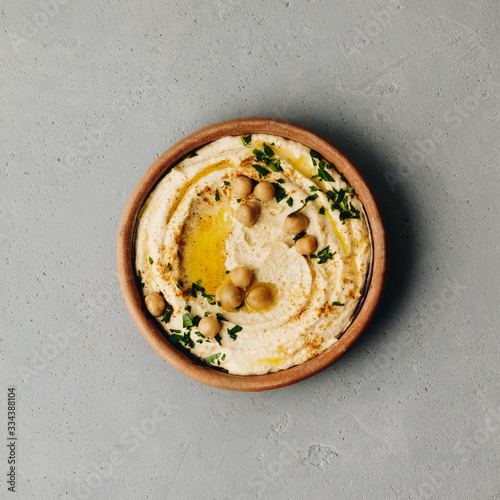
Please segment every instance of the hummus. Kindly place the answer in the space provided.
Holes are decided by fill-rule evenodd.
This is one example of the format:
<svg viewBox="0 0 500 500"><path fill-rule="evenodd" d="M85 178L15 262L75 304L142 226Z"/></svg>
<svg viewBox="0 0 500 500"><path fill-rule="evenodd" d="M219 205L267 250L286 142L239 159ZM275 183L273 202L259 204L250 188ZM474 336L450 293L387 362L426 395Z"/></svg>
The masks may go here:
<svg viewBox="0 0 500 500"><path fill-rule="evenodd" d="M279 137L260 134L245 137L228 136L202 147L181 161L162 178L145 202L138 219L135 245L137 274L144 296L158 292L165 300L166 310L156 319L172 342L211 365L239 375L255 375L282 370L302 363L319 354L336 342L352 321L364 292L371 260L371 242L368 224L360 201L341 173L319 155L302 144ZM252 284L244 291L247 295L257 285L268 287L273 303L261 309L252 308L246 300L237 309L225 308L221 302L221 292L230 280L229 270L245 265L252 271ZM307 257L298 253L294 242L305 234L287 235L282 229L287 217L294 212L304 215L309 221L306 231L318 243L315 252ZM238 176L245 176L254 182L269 181L275 188L275 198L265 202L257 200L254 193L242 200L234 195L232 184ZM239 223L234 214L239 206L252 200L258 204L259 215L251 228ZM220 325L220 332L213 338L202 335L197 326L205 316L216 316Z"/></svg>

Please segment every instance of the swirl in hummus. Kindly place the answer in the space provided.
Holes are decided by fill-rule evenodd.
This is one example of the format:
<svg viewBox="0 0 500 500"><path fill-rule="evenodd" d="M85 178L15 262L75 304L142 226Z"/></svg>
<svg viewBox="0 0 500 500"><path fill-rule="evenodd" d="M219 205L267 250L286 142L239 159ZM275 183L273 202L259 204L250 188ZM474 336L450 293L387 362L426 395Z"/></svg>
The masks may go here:
<svg viewBox="0 0 500 500"><path fill-rule="evenodd" d="M299 143L275 136L253 134L245 137L228 136L202 147L181 161L162 178L145 202L138 219L135 245L137 274L145 297L158 299L159 307L150 308L170 340L210 364L239 375L265 374L298 365L319 354L336 342L352 321L364 292L372 254L369 229L361 202L343 176L316 152ZM251 272L253 282L242 292L246 298L238 308L228 307L221 301L221 293L231 280L229 271L245 265ZM243 199L235 194L235 180L243 175L254 184L268 180L274 188L274 197L268 201L260 201L253 192ZM249 227L240 223L235 213L242 204L256 202L257 218ZM295 211L308 221L307 229L299 234L286 234L283 229ZM256 287L268 288L268 301L264 307L251 307L248 294ZM306 235L317 249L310 255L301 255L296 242ZM200 321L207 317L212 318L217 336L203 335L200 331Z"/></svg>

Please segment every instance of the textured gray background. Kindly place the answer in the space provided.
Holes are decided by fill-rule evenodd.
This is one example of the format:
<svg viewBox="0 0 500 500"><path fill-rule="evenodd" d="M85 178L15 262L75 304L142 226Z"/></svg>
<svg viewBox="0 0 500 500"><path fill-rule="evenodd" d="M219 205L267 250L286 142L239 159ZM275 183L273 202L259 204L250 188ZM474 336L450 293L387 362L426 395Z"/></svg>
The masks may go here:
<svg viewBox="0 0 500 500"><path fill-rule="evenodd" d="M407 499L500 499L499 270L500 4L496 1L368 1L339 2L292 0L191 2L46 0L29 1L3 0L1 11L1 112L0 249L2 268L0 371L2 383L0 434L4 451L6 388L13 383L18 390L19 493L6 495L6 450L1 455L0 498L193 499L274 498ZM126 199L143 172L161 152L188 133L220 120L248 116L274 117L297 122L330 137L356 161L372 183L387 218L392 255L388 289L380 311L363 338L333 367L298 385L266 393L241 394L208 388L181 375L160 359L137 331L121 298L116 275L115 246L118 225Z"/></svg>

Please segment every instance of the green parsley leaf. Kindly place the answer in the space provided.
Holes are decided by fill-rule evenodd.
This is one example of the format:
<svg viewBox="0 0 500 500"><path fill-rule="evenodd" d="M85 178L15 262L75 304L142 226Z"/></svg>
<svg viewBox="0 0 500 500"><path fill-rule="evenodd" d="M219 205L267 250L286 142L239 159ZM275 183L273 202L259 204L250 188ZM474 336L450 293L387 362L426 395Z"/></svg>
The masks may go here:
<svg viewBox="0 0 500 500"><path fill-rule="evenodd" d="M311 149L310 152L311 159L314 167L315 166L317 165L316 160L320 160L321 159L321 155L317 152L316 151Z"/></svg>
<svg viewBox="0 0 500 500"><path fill-rule="evenodd" d="M228 334L233 341L235 341L237 338L236 332L237 333L243 330L242 326L236 325L234 327L228 330Z"/></svg>
<svg viewBox="0 0 500 500"><path fill-rule="evenodd" d="M198 156L198 154L196 152L192 152L189 156L189 158L192 158Z"/></svg>
<svg viewBox="0 0 500 500"><path fill-rule="evenodd" d="M279 183L282 184L286 181L284 179L280 178L281 179L278 179L275 181Z"/></svg>
<svg viewBox="0 0 500 500"><path fill-rule="evenodd" d="M169 336L171 342L176 343L180 342L183 338L183 335L175 334L173 334Z"/></svg>
<svg viewBox="0 0 500 500"><path fill-rule="evenodd" d="M221 355L221 353L217 353L212 355L211 355L205 358L205 362L209 364L210 364L217 360Z"/></svg>
<svg viewBox="0 0 500 500"><path fill-rule="evenodd" d="M177 281L176 285L178 289L182 290L183 288L183 281L179 280L180 281Z"/></svg>
<svg viewBox="0 0 500 500"><path fill-rule="evenodd" d="M183 327L186 328L191 328L193 325L192 319L189 313L185 313L183 316Z"/></svg>
<svg viewBox="0 0 500 500"><path fill-rule="evenodd" d="M164 313L160 320L161 322L168 323L170 320L173 313L173 306L166 302L166 308Z"/></svg>
<svg viewBox="0 0 500 500"><path fill-rule="evenodd" d="M247 146L251 141L251 134L250 134L246 136L242 136L241 139L244 146Z"/></svg>
<svg viewBox="0 0 500 500"><path fill-rule="evenodd" d="M318 198L318 195L316 194L312 195L311 195L305 198L305 200L301 200L302 206L293 212L289 213L287 217L290 217L299 212L306 206L309 201L312 201Z"/></svg>
<svg viewBox="0 0 500 500"><path fill-rule="evenodd" d="M334 180L332 176L325 170L321 168L318 169L318 174L317 174L311 177L314 178L319 178L324 181L333 182L334 182Z"/></svg>
<svg viewBox="0 0 500 500"><path fill-rule="evenodd" d="M265 177L267 175L270 173L267 169L259 165L253 164L252 167L253 167L257 170L260 175Z"/></svg>
<svg viewBox="0 0 500 500"><path fill-rule="evenodd" d="M223 183L225 186L229 185L230 183L228 181L224 180Z"/></svg>
<svg viewBox="0 0 500 500"><path fill-rule="evenodd" d="M208 311L207 310L204 314L204 317L206 317L210 316L210 312Z"/></svg>
<svg viewBox="0 0 500 500"><path fill-rule="evenodd" d="M199 324L201 320L201 317L199 315L195 315L192 319L192 324L197 327Z"/></svg>
<svg viewBox="0 0 500 500"><path fill-rule="evenodd" d="M166 271L167 273L171 271L172 269L171 265L172 264L168 263L166 269Z"/></svg>
<svg viewBox="0 0 500 500"><path fill-rule="evenodd" d="M302 232L297 234L293 239L294 242L296 242L307 234L306 233L305 231Z"/></svg>
<svg viewBox="0 0 500 500"><path fill-rule="evenodd" d="M218 320L227 322L228 320L220 313L216 313L216 316Z"/></svg>
<svg viewBox="0 0 500 500"><path fill-rule="evenodd" d="M328 246L326 247L316 254L311 254L310 257L312 259L318 259L318 264L322 264L333 258L334 256L337 252L335 251L330 253L329 246Z"/></svg>
<svg viewBox="0 0 500 500"><path fill-rule="evenodd" d="M310 190L314 192L321 190L317 187L313 185L309 187Z"/></svg>
<svg viewBox="0 0 500 500"><path fill-rule="evenodd" d="M292 207L294 202L293 198L291 197L289 197L286 202L288 206Z"/></svg>
<svg viewBox="0 0 500 500"><path fill-rule="evenodd" d="M148 258L150 264L152 265L154 262L152 258L150 256L149 259Z"/></svg>
<svg viewBox="0 0 500 500"><path fill-rule="evenodd" d="M216 189L215 197L215 201L218 201L216 202L220 201L220 197L218 189Z"/></svg>
<svg viewBox="0 0 500 500"><path fill-rule="evenodd" d="M275 198L278 203L287 197L288 195L285 190L280 184L274 183L273 184L273 185L275 189Z"/></svg>
<svg viewBox="0 0 500 500"><path fill-rule="evenodd" d="M264 153L268 158L272 158L275 154L273 150L270 146L265 143L263 143L263 149Z"/></svg>
<svg viewBox="0 0 500 500"><path fill-rule="evenodd" d="M142 275L141 270L138 270L138 272L137 276L140 283L141 288L144 288L145 286L145 285L142 280Z"/></svg>
<svg viewBox="0 0 500 500"><path fill-rule="evenodd" d="M319 209L319 213L322 215L326 214L325 213L325 207L321 206Z"/></svg>
<svg viewBox="0 0 500 500"><path fill-rule="evenodd" d="M346 305L337 301L336 301L332 303L332 305L337 306L342 306Z"/></svg>
<svg viewBox="0 0 500 500"><path fill-rule="evenodd" d="M225 352L220 359L222 360L220 361L224 361L226 357L226 356Z"/></svg>
<svg viewBox="0 0 500 500"><path fill-rule="evenodd" d="M213 338L220 344L221 342L221 337L219 333Z"/></svg>

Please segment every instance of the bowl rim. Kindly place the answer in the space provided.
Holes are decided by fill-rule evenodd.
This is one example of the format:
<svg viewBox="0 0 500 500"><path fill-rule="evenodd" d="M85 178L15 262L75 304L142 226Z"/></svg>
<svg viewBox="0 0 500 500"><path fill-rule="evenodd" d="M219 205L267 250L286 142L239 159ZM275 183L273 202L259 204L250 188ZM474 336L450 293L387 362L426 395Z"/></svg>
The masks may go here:
<svg viewBox="0 0 500 500"><path fill-rule="evenodd" d="M383 292L387 263L387 247L386 234L379 206L365 178L350 159L325 137L307 128L290 122L274 119L256 117L229 120L213 124L191 133L174 144L155 160L138 181L125 206L119 228L117 243L117 262L119 281L126 305L137 327L153 349L174 368L197 381L216 388L238 391L258 391L275 389L296 383L315 375L335 362L348 350L365 329L374 314ZM279 136L298 142L317 151L328 161L334 164L337 171L342 172L356 192L363 205L371 232L372 252L371 278L364 296L364 301L352 322L336 343L320 354L303 363L281 371L260 375L235 375L211 368L195 361L170 343L152 318L146 312L136 279L134 259L134 238L137 218L145 200L160 179L176 164L191 151L225 136L247 135L261 133Z"/></svg>

